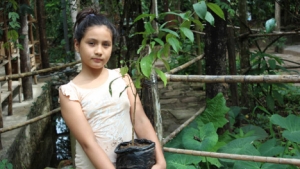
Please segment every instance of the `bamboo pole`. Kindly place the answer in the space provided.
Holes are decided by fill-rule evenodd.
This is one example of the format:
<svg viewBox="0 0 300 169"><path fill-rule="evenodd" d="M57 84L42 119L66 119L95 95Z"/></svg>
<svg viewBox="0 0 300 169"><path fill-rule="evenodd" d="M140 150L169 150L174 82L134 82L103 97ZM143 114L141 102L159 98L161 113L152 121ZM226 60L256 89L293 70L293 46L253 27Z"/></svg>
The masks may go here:
<svg viewBox="0 0 300 169"><path fill-rule="evenodd" d="M0 82L2 81L6 81L12 79L16 79L24 77L31 76L43 73L46 73L59 70L64 68L73 66L81 62L82 61L77 61L70 63L60 66L53 67L39 70L34 71L30 72L23 73L19 74L15 74L3 76L0 76Z"/></svg>
<svg viewBox="0 0 300 169"><path fill-rule="evenodd" d="M189 61L184 64L177 67L173 69L166 73L170 74L173 74L185 68L198 61L199 60L201 60L204 56L205 55L201 55L199 56L198 56L195 58Z"/></svg>
<svg viewBox="0 0 300 169"><path fill-rule="evenodd" d="M174 75L166 74L166 77L168 81L178 82L180 81L191 82L212 83L300 83L300 75L244 75L194 75Z"/></svg>
<svg viewBox="0 0 300 169"><path fill-rule="evenodd" d="M0 128L0 133L2 133L16 129L27 125L38 121L51 115L60 111L61 109L59 108L57 108L47 113L36 117L21 123L19 123L19 124L4 128Z"/></svg>
<svg viewBox="0 0 300 169"><path fill-rule="evenodd" d="M162 144L163 145L170 141L172 139L181 131L183 131L181 130L193 121L193 120L205 110L205 107L201 107L203 108L199 108L201 109L197 111L199 112L197 112L185 122L181 125L169 135L165 138L163 139Z"/></svg>
<svg viewBox="0 0 300 169"><path fill-rule="evenodd" d="M290 35L295 35L300 34L300 32L295 31L291 31L289 32L276 32L272 33L260 34L250 34L247 36L252 37L258 37L271 36L275 36Z"/></svg>
<svg viewBox="0 0 300 169"><path fill-rule="evenodd" d="M213 152L197 151L193 150L189 150L170 148L164 147L163 150L167 152L171 152L175 153L192 155L199 156L211 157L216 158L221 158L237 160L249 161L258 162L270 163L285 164L290 164L298 166L300 166L300 160L298 159L279 158L273 157L254 156L245 155L237 154L219 153Z"/></svg>

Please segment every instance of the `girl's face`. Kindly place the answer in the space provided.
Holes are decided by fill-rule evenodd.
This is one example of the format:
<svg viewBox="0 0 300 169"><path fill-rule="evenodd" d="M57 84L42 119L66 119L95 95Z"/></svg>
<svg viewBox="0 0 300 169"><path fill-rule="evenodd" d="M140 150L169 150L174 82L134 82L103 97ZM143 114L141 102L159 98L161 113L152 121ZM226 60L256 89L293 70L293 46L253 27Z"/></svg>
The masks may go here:
<svg viewBox="0 0 300 169"><path fill-rule="evenodd" d="M110 30L105 26L93 26L89 28L88 28L80 43L79 43L76 39L74 44L75 46L76 51L80 53L82 64L83 64L93 69L100 69L104 67L110 58L112 50L112 34Z"/></svg>

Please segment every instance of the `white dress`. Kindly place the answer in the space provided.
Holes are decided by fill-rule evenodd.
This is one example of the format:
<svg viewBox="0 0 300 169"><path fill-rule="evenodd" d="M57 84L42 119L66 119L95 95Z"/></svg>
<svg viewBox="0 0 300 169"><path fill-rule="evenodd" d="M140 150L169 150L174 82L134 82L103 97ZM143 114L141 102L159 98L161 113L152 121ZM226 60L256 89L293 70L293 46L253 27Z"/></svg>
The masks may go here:
<svg viewBox="0 0 300 169"><path fill-rule="evenodd" d="M84 89L77 86L71 81L67 84L60 86L60 89L64 95L69 97L69 99L73 101L77 101L81 104L83 113L84 113L95 135L96 139L98 143L108 156L112 163L115 163L116 159L116 155L114 152L114 150L118 144L122 142L131 140L132 127L132 123L130 117L130 104L126 90L124 90L126 86L125 80L121 78L121 74L115 70L109 70L108 68L109 76L106 82L100 86L96 88L92 89ZM76 168L85 169L93 169L94 167L83 150L79 143L76 140L76 145L75 162ZM118 77L118 79L113 82L111 86L112 90L112 97L109 91L109 86L110 82Z"/></svg>

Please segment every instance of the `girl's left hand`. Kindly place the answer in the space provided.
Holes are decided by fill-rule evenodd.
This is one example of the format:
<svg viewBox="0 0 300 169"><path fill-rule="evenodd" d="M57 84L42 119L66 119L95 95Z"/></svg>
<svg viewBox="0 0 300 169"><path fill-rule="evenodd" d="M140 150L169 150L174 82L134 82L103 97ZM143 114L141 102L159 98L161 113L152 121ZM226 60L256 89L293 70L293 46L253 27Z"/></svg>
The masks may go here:
<svg viewBox="0 0 300 169"><path fill-rule="evenodd" d="M155 164L154 167L153 165L151 169L166 169L166 167L162 165L158 164Z"/></svg>

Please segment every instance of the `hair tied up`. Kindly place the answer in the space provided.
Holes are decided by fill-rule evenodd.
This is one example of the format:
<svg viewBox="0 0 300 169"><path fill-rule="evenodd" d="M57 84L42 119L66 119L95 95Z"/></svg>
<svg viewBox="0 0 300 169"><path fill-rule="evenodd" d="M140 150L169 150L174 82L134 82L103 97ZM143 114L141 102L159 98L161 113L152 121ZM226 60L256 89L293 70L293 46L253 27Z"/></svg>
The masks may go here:
<svg viewBox="0 0 300 169"><path fill-rule="evenodd" d="M92 13L87 16L90 16L92 17L96 15Z"/></svg>

